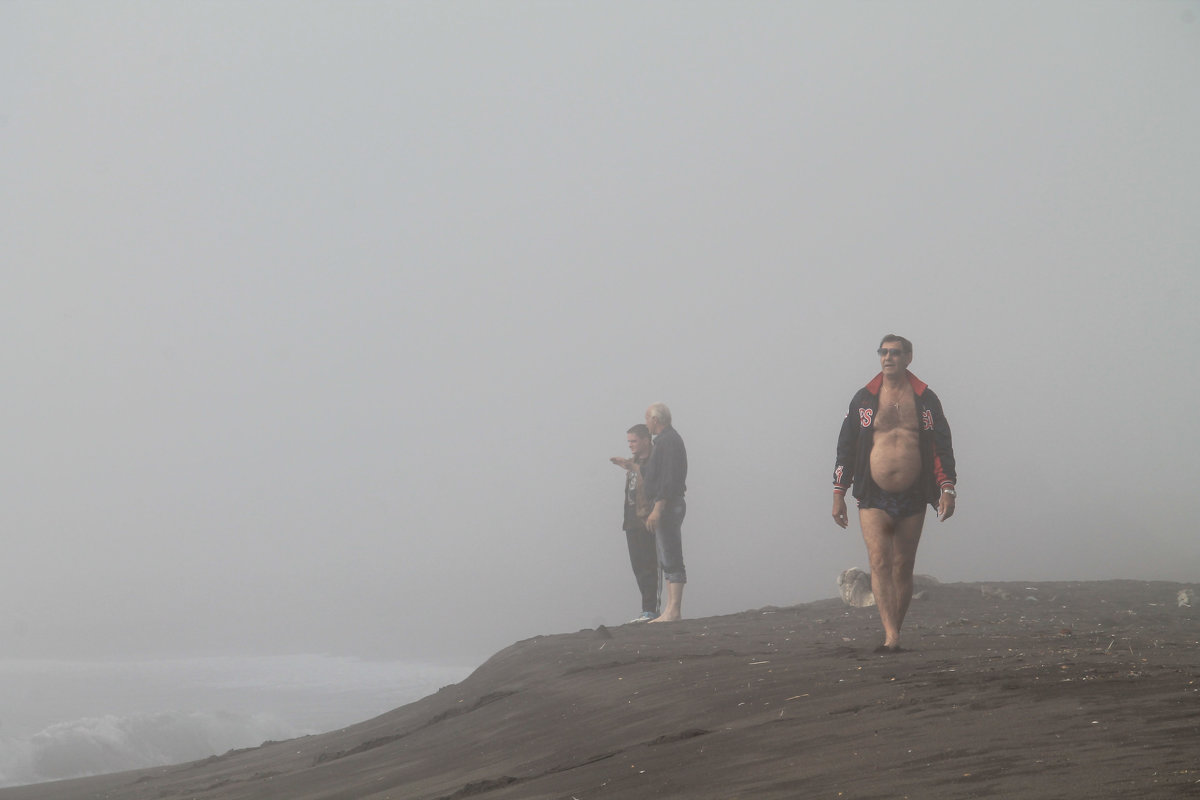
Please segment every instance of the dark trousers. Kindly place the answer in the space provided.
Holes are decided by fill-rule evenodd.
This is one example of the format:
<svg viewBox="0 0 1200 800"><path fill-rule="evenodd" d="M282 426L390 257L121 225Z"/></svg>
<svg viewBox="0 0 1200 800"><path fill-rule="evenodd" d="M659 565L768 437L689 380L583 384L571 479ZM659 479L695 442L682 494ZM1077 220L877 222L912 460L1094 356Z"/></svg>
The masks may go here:
<svg viewBox="0 0 1200 800"><path fill-rule="evenodd" d="M641 594L642 611L658 614L660 610L659 604L661 592L660 570L655 536L642 528L638 530L627 530L626 534L631 566Z"/></svg>

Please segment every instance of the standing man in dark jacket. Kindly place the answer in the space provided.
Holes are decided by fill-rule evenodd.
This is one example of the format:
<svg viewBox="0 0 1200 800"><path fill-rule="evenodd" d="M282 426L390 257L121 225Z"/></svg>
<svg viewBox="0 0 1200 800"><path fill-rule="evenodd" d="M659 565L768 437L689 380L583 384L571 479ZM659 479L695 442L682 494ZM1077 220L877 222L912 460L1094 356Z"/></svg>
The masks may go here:
<svg viewBox="0 0 1200 800"><path fill-rule="evenodd" d="M664 403L654 403L646 410L645 421L650 433L655 436L653 452L643 471L645 477L647 497L653 505L651 512L646 521L646 528L655 534L658 557L668 589L667 603L661 615L651 622L680 621L683 590L686 580L686 572L682 555L681 527L686 511L685 495L687 470L687 456L683 440L671 424L671 413Z"/></svg>
<svg viewBox="0 0 1200 800"><path fill-rule="evenodd" d="M626 470L626 477L623 527L626 535L631 566L641 595L642 612L630 622L645 622L658 618L661 592L661 576L654 534L647 530L645 523L651 509L645 490L645 481L641 473L652 452L651 434L646 424L637 424L627 430L627 442L633 458L613 457L609 461Z"/></svg>
<svg viewBox="0 0 1200 800"><path fill-rule="evenodd" d="M878 351L882 371L854 396L840 431L834 475L833 519L842 529L848 526L845 492L851 486L859 507L859 521L870 559L872 589L886 636L876 653L899 652L900 630L911 600L916 554L928 505L935 507L942 522L953 516L956 498L956 474L950 429L937 395L907 369L913 358L913 344L903 337L890 334L883 338Z"/></svg>

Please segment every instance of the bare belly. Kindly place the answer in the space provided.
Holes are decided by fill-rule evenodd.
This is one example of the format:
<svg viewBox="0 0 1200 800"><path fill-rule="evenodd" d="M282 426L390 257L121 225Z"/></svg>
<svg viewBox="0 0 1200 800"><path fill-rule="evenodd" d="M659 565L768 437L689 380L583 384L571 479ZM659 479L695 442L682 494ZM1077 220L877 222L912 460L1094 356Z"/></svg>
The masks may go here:
<svg viewBox="0 0 1200 800"><path fill-rule="evenodd" d="M870 458L870 469L871 477L878 486L888 492L901 492L911 487L916 483L920 473L921 462L918 438L916 430L896 429L891 431L875 433Z"/></svg>

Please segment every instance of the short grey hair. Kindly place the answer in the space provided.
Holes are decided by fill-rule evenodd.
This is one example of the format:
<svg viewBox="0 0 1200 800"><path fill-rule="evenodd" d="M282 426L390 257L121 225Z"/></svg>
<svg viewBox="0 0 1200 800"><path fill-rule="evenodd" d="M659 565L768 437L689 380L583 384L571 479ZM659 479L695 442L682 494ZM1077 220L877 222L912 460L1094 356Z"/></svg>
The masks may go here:
<svg viewBox="0 0 1200 800"><path fill-rule="evenodd" d="M655 402L650 405L647 410L647 414L651 417L656 419L665 425L671 425L671 413L668 407L663 402Z"/></svg>

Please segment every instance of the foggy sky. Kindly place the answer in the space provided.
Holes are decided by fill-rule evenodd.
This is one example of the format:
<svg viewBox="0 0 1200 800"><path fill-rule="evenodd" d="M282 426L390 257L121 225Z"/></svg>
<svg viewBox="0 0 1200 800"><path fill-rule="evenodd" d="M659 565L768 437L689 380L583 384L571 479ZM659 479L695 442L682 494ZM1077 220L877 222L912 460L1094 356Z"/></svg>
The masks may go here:
<svg viewBox="0 0 1200 800"><path fill-rule="evenodd" d="M620 524L625 431L653 400L667 402L689 450L685 617L829 598L842 568L866 565L856 520L843 532L829 519L835 438L852 393L878 371L874 350L885 332L914 340L913 371L940 395L954 433L961 498L949 523L928 519L917 570L945 580L1198 579L1200 549L1191 502L1200 465L1195 419L1200 243L1200 3L758 3L7 2L0 4L0 201L4 399L0 638L11 655L153 652L297 652L482 657L520 638L625 621L639 609Z"/></svg>

